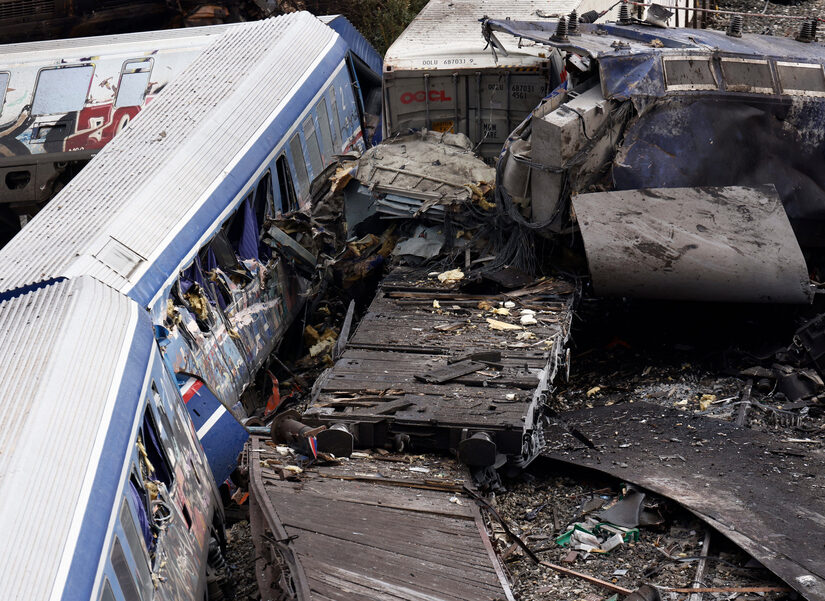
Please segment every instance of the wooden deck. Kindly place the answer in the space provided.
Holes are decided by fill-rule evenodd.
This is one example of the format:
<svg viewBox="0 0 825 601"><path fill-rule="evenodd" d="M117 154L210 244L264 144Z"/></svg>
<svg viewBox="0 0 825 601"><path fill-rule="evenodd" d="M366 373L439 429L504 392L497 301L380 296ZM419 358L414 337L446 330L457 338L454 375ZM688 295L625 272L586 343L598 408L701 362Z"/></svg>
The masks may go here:
<svg viewBox="0 0 825 601"><path fill-rule="evenodd" d="M289 480L281 480L282 466L290 462L264 438L253 438L250 451L251 517L259 558L259 582L263 598L323 601L403 600L408 601L512 601L510 586L494 552L477 507L471 499L460 495L466 470L450 459L433 458L413 464L395 457L356 456L337 465L313 467Z"/></svg>
<svg viewBox="0 0 825 601"><path fill-rule="evenodd" d="M493 433L499 452L508 455L533 454L531 443L537 406L564 363L576 288L561 280L543 280L525 289L497 295L466 294L408 269L397 269L386 278L340 358L322 382L318 396L303 416L306 423L331 425L340 422L355 425L358 447L384 446L389 436L401 433L409 435L414 450L440 451L455 450L460 440L481 430ZM500 353L500 357L483 365L455 361L477 352ZM536 324L521 327L519 319L521 310L535 310ZM514 303L509 316L491 312L507 301ZM510 330L494 330L488 319L519 326ZM471 372L451 379L444 373L463 367Z"/></svg>

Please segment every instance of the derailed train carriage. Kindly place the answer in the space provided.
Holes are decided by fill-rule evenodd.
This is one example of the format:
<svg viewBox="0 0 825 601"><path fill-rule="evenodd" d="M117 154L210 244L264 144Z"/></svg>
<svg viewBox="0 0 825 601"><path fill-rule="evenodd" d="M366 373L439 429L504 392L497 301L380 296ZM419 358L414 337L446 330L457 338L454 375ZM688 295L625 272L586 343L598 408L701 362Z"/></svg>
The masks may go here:
<svg viewBox="0 0 825 601"><path fill-rule="evenodd" d="M0 214L13 234L18 230L18 216L31 216L58 191L171 81L179 74L210 44L227 31L228 26L214 26L166 31L156 31L65 40L0 45L0 203Z"/></svg>
<svg viewBox="0 0 825 601"><path fill-rule="evenodd" d="M0 447L3 532L12 532L49 512L62 521L39 537L5 537L6 554L21 570L5 569L0 584L4 599L203 599L207 564L220 567L220 508L214 484L225 480L247 435L239 420L259 409L244 394L299 309L307 282L280 251L264 243L264 224L269 217L307 207L322 175L338 153L364 148L362 114L350 44L308 12L235 26L208 48L0 252L0 317L2 344L11 357L1 377L11 396L24 402L4 405Z"/></svg>

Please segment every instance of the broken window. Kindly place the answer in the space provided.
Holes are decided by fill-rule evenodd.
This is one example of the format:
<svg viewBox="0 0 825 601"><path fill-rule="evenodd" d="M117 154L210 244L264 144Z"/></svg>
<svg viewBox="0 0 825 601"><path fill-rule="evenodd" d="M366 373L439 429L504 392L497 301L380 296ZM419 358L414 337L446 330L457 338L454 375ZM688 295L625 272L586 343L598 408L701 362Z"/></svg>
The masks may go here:
<svg viewBox="0 0 825 601"><path fill-rule="evenodd" d="M302 147L299 134L295 133L291 139L289 144L289 148L292 158L293 166L298 183L300 193L307 191L309 186L309 181L305 158Z"/></svg>
<svg viewBox="0 0 825 601"><path fill-rule="evenodd" d="M119 107L142 106L148 89L153 64L153 59L128 60L124 65L118 85L115 103L115 107Z"/></svg>
<svg viewBox="0 0 825 601"><path fill-rule="evenodd" d="M340 118L338 112L334 89L331 85L328 91L328 95L333 119L333 127L332 134L335 147L335 153L341 152L342 147L341 138L341 129Z"/></svg>
<svg viewBox="0 0 825 601"><path fill-rule="evenodd" d="M335 152L333 145L332 136L330 127L329 116L325 99L322 97L317 106L317 112L324 154L326 158L326 164L330 163Z"/></svg>
<svg viewBox="0 0 825 601"><path fill-rule="evenodd" d="M303 125L303 129L313 173L313 177L318 177L323 170L323 163L319 144L315 127L311 114L305 121Z"/></svg>
<svg viewBox="0 0 825 601"><path fill-rule="evenodd" d="M120 525L124 532L128 548L131 553L135 565L137 577L140 584L140 589L144 594L151 590L152 583L150 571L148 551L143 540L138 534L136 521L129 506L128 500L124 497L120 513Z"/></svg>
<svg viewBox="0 0 825 601"><path fill-rule="evenodd" d="M276 161L276 174L278 180L281 206L280 211L284 213L293 211L298 208L298 204L292 179L291 174L286 161L286 155L282 153Z"/></svg>
<svg viewBox="0 0 825 601"><path fill-rule="evenodd" d="M269 259L268 248L267 244L261 244L262 230L266 217L272 213L273 198L272 193L271 173L267 171L257 184L253 200L251 195L247 198L242 208L243 216L243 231L239 248L239 256L242 260L251 259L258 261L265 261Z"/></svg>
<svg viewBox="0 0 825 601"><path fill-rule="evenodd" d="M119 537L115 535L110 559L119 585L124 598L132 600L143 599L143 595L139 594L136 580L129 566L121 543Z"/></svg>
<svg viewBox="0 0 825 601"><path fill-rule="evenodd" d="M176 297L177 303L188 313L192 316L201 332L209 332L212 319L210 304L216 303L212 289L212 282L208 282L204 275L200 256L196 256L191 265L181 272L177 285L173 289L173 293Z"/></svg>
<svg viewBox="0 0 825 601"><path fill-rule="evenodd" d="M663 63L666 85L668 90L717 90L717 82L712 67L710 59L705 57L663 57Z"/></svg>
<svg viewBox="0 0 825 601"><path fill-rule="evenodd" d="M46 69L41 70L38 77L31 110L34 115L57 114L78 111L84 107L90 86L94 69L94 65L84 65L80 66Z"/></svg>
<svg viewBox="0 0 825 601"><path fill-rule="evenodd" d="M164 403L154 379L151 384L152 396L160 421L160 434L164 448L171 449L171 453L167 454L172 470L174 470L176 462L176 456L178 452L177 440L175 438L175 432L164 407Z"/></svg>
<svg viewBox="0 0 825 601"><path fill-rule="evenodd" d="M143 462L144 474L144 480L155 480L164 483L167 489L171 489L174 478L174 473L170 465L158 434L155 419L152 413L151 406L147 406L144 416L142 431L142 441L147 461Z"/></svg>
<svg viewBox="0 0 825 601"><path fill-rule="evenodd" d="M773 93L774 87L770 66L767 61L733 58L721 58L722 69L727 91L763 93Z"/></svg>
<svg viewBox="0 0 825 601"><path fill-rule="evenodd" d="M808 94L814 96L820 96L825 95L825 72L822 65L816 64L781 62L777 62L776 65L779 78L779 82L783 93L792 94Z"/></svg>

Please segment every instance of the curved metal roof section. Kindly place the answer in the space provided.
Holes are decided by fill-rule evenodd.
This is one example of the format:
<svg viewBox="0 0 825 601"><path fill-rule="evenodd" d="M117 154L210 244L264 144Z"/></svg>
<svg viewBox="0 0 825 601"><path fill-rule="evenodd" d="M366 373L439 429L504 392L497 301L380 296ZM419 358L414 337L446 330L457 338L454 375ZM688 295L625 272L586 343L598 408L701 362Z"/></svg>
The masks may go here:
<svg viewBox="0 0 825 601"><path fill-rule="evenodd" d="M344 15L328 15L317 17L324 23L334 30L343 38L350 48L352 52L369 66L374 72L380 76L383 68L383 60L381 56L375 48L370 43L353 25Z"/></svg>
<svg viewBox="0 0 825 601"><path fill-rule="evenodd" d="M4 558L0 575L0 598L24 601L50 599L53 591L59 594L74 552L90 498L104 530L120 478L141 392L143 376L153 344L150 323L137 304L89 277L58 282L0 303L0 362L5 376L0 380L0 505L0 555ZM83 552L95 569L102 548L103 532L83 527ZM114 462L115 470L106 465L107 483L97 479L106 460ZM75 591L78 597L91 595L91 591ZM103 445L109 436L120 443ZM123 378L128 369L134 375Z"/></svg>
<svg viewBox="0 0 825 601"><path fill-rule="evenodd" d="M510 39L502 40L509 56L500 55L496 61L489 49L485 49L486 43L482 35L479 20L483 18L529 21L537 19L546 14L567 14L580 5L580 0L431 0L387 51L384 62L385 70L431 69L490 68L509 66L532 66L547 63L546 46L530 42L520 45L518 41Z"/></svg>
<svg viewBox="0 0 825 601"><path fill-rule="evenodd" d="M236 25L210 46L77 175L0 253L0 291L15 289L37 281L89 274L146 306L242 201L241 193L320 88L344 58L347 48L340 36L309 13L301 12L262 21Z"/></svg>
<svg viewBox="0 0 825 601"><path fill-rule="evenodd" d="M0 59L5 65L31 59L53 60L57 54L58 59L80 57L87 57L91 59L100 54L114 54L120 47L129 48L136 46L146 48L148 43L153 48L157 46L185 46L193 40L207 37L216 37L225 34L234 25L214 25L197 27L99 36L17 43L0 45Z"/></svg>

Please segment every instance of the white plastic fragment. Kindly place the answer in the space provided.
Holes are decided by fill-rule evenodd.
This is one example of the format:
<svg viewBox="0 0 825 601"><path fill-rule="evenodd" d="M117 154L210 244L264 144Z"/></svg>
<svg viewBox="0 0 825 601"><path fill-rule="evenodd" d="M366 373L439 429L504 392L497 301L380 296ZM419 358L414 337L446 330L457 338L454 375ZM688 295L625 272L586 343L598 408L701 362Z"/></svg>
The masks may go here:
<svg viewBox="0 0 825 601"><path fill-rule="evenodd" d="M517 305L512 301L505 301L503 306L508 309L511 309L515 307Z"/></svg>
<svg viewBox="0 0 825 601"><path fill-rule="evenodd" d="M537 321L534 317L534 316L530 314L525 314L527 315L522 315L520 318L520 323L525 326L530 325L536 325Z"/></svg>
<svg viewBox="0 0 825 601"><path fill-rule="evenodd" d="M440 273L438 276L439 281L446 284L453 283L459 281L464 278L464 273L459 269L453 269Z"/></svg>

